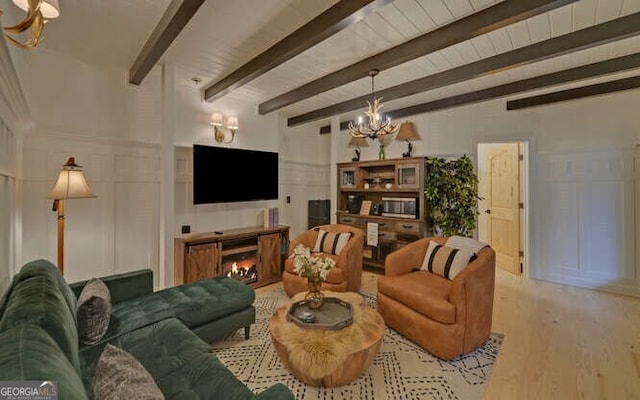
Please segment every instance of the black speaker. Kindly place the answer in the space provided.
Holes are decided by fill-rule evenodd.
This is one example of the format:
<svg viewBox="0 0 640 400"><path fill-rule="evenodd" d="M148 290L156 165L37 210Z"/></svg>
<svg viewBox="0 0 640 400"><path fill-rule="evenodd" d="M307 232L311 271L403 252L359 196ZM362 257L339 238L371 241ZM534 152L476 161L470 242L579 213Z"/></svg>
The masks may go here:
<svg viewBox="0 0 640 400"><path fill-rule="evenodd" d="M330 200L309 200L308 205L308 229L312 228L319 225L330 224Z"/></svg>

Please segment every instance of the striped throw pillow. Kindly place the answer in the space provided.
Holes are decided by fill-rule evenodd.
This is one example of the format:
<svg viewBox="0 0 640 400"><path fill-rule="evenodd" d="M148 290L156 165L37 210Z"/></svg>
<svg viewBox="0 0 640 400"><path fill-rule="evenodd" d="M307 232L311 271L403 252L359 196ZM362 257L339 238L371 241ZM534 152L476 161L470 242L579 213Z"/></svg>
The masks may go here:
<svg viewBox="0 0 640 400"><path fill-rule="evenodd" d="M421 269L444 277L452 281L469 263L474 253L468 250L462 249L457 249L439 244L434 241L430 241Z"/></svg>
<svg viewBox="0 0 640 400"><path fill-rule="evenodd" d="M318 236L314 247L313 252L321 252L335 255L339 255L343 247L344 247L351 237L352 233L348 232L343 233L333 232L329 232L319 229Z"/></svg>

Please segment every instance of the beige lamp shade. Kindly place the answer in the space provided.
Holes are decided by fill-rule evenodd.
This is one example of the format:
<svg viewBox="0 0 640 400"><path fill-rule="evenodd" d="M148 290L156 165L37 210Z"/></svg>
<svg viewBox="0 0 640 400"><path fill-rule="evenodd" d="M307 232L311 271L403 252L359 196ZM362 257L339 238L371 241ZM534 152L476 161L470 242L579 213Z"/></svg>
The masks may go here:
<svg viewBox="0 0 640 400"><path fill-rule="evenodd" d="M420 139L419 135L415 131L412 122L405 122L400 125L399 131L395 139L399 141L406 140L408 141Z"/></svg>
<svg viewBox="0 0 640 400"><path fill-rule="evenodd" d="M63 167L53 188L50 192L48 196L49 199L60 200L70 198L92 198L96 196L89 187L85 179L81 166L75 164L75 160L72 156Z"/></svg>
<svg viewBox="0 0 640 400"><path fill-rule="evenodd" d="M60 14L60 8L58 0L43 0L40 6L40 10L44 18L57 18ZM28 11L29 7L28 0L13 0L13 3L24 11Z"/></svg>
<svg viewBox="0 0 640 400"><path fill-rule="evenodd" d="M368 144L365 137L352 137L351 138L348 144L348 147L368 147Z"/></svg>

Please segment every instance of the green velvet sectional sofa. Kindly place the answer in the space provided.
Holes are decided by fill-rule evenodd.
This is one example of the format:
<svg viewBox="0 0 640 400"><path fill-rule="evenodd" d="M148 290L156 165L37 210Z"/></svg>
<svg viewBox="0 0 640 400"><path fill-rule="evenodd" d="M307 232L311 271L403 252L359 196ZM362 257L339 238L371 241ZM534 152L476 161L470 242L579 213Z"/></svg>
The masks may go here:
<svg viewBox="0 0 640 400"><path fill-rule="evenodd" d="M248 337L250 324L255 322L254 289L227 277L210 279L154 292L151 270L143 270L101 278L109 288L112 306L111 319L108 330L99 343L87 346L79 344L76 317L76 302L85 282L68 285L56 267L46 260L37 260L27 264L14 277L7 291L0 300L0 380L50 380L58 382L60 400L93 399L92 382L97 361L108 342L132 354L153 377L166 399L295 399L290 390L282 384L276 384L257 394L237 379L215 356L209 343L242 327Z"/></svg>

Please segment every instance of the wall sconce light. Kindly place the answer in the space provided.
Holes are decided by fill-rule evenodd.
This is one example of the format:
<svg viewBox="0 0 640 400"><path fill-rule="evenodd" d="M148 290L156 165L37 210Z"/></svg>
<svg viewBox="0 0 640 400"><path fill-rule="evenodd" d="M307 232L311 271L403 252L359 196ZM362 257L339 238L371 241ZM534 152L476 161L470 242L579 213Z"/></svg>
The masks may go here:
<svg viewBox="0 0 640 400"><path fill-rule="evenodd" d="M225 129L223 122L224 116L220 113L212 113L210 125L214 126L214 137L217 143L232 143L235 137L235 133L239 127L238 118L235 116L231 116L227 118L227 123ZM226 128L230 133L230 139L226 140L227 136L224 131Z"/></svg>
<svg viewBox="0 0 640 400"><path fill-rule="evenodd" d="M64 271L64 226L65 222L64 207L64 203L65 199L78 198L91 198L96 197L89 187L85 179L81 166L76 164L74 157L70 157L67 162L63 165L53 189L49 193L48 198L54 200L53 207L53 211L57 211L58 231L58 267L62 274Z"/></svg>
<svg viewBox="0 0 640 400"><path fill-rule="evenodd" d="M420 138L414 129L413 123L407 121L401 124L399 130L398 134L397 134L395 139L399 141L403 140L407 141L408 147L407 153L402 153L403 157L412 157L412 151L413 147L410 141L415 140L421 139Z"/></svg>
<svg viewBox="0 0 640 400"><path fill-rule="evenodd" d="M7 32L17 34L24 32L30 29L30 40L23 43L6 34L9 41L20 48L27 48L36 47L39 43L42 37L42 33L44 26L48 19L57 18L60 14L60 9L58 0L12 0L15 5L28 13L22 21L15 25L3 28Z"/></svg>

